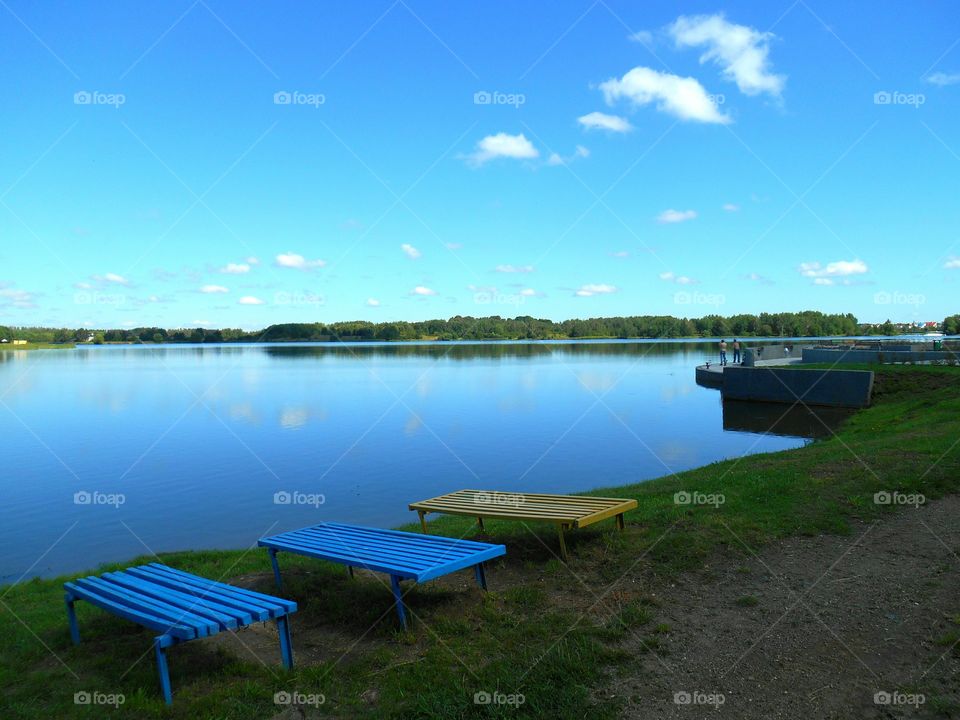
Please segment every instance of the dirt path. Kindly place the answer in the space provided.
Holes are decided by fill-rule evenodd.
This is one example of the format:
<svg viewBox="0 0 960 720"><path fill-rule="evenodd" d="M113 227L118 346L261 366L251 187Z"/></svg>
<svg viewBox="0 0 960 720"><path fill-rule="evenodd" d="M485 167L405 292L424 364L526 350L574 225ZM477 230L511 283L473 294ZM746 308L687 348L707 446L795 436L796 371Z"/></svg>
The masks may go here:
<svg viewBox="0 0 960 720"><path fill-rule="evenodd" d="M640 632L627 641L628 648L643 657L641 672L617 680L607 692L625 701L624 718L823 719L922 717L960 718L960 593L960 497L951 497L893 515L874 525L858 525L850 535L795 538L767 548L747 559L722 560L655 592L659 603L653 623L660 625L663 653L650 652ZM889 697L891 704L877 704L874 697L877 692L905 694ZM915 703L909 693L924 693L925 703Z"/></svg>

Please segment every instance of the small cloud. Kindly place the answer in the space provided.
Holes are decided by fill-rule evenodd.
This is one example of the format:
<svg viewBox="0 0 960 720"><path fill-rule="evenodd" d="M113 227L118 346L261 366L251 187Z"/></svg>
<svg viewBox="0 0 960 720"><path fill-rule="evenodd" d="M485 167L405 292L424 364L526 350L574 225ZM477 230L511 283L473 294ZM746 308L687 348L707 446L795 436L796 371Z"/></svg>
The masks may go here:
<svg viewBox="0 0 960 720"><path fill-rule="evenodd" d="M727 212L736 212L740 210L740 206L738 204L730 203L723 204L722 209Z"/></svg>
<svg viewBox="0 0 960 720"><path fill-rule="evenodd" d="M960 269L960 257L950 256L946 261L944 265L944 269Z"/></svg>
<svg viewBox="0 0 960 720"><path fill-rule="evenodd" d="M264 305L265 303L263 300L254 296L243 296L238 300L238 304L245 305L250 305L254 306L259 305Z"/></svg>
<svg viewBox="0 0 960 720"><path fill-rule="evenodd" d="M462 249L463 246L462 243L454 242L446 242L445 247L449 250L457 250Z"/></svg>
<svg viewBox="0 0 960 720"><path fill-rule="evenodd" d="M418 249L410 244L405 243L400 246L402 251L407 255L407 257L414 260L420 258L422 254Z"/></svg>
<svg viewBox="0 0 960 720"><path fill-rule="evenodd" d="M539 152L523 134L511 135L502 132L482 138L477 144L474 152L463 157L472 165L479 166L491 160L500 158L521 159L533 159L539 156Z"/></svg>
<svg viewBox="0 0 960 720"><path fill-rule="evenodd" d="M667 271L659 274L659 278L664 281L671 282L681 285L689 285L698 284L700 281L684 275L677 275L671 271Z"/></svg>
<svg viewBox="0 0 960 720"><path fill-rule="evenodd" d="M74 287L78 289L83 289L85 290L92 289L93 286L90 283L83 281L78 282L74 283Z"/></svg>
<svg viewBox="0 0 960 720"><path fill-rule="evenodd" d="M641 30L628 35L628 39L633 42L637 42L647 46L653 45L654 37L652 32L644 30Z"/></svg>
<svg viewBox="0 0 960 720"><path fill-rule="evenodd" d="M200 288L200 292L207 294L220 294L229 292L228 288L218 285L205 285Z"/></svg>
<svg viewBox="0 0 960 720"><path fill-rule="evenodd" d="M246 258L246 262L250 265L254 266L260 264L260 260L256 257L251 256L251 257Z"/></svg>
<svg viewBox="0 0 960 720"><path fill-rule="evenodd" d="M747 280L761 284L766 285L770 285L774 284L772 280L764 276L754 272L755 273L748 273L742 277Z"/></svg>
<svg viewBox="0 0 960 720"><path fill-rule="evenodd" d="M523 288L519 294L524 297L533 297L538 295L537 291L531 288Z"/></svg>
<svg viewBox="0 0 960 720"><path fill-rule="evenodd" d="M950 74L942 72L936 72L926 77L925 82L942 87L960 83L960 73L954 73Z"/></svg>
<svg viewBox="0 0 960 720"><path fill-rule="evenodd" d="M371 307L380 307L381 303L380 300L371 297L366 300L366 306Z"/></svg>
<svg viewBox="0 0 960 720"><path fill-rule="evenodd" d="M364 227L363 223L358 220L353 218L350 218L340 224L340 228L346 230L358 230Z"/></svg>
<svg viewBox="0 0 960 720"><path fill-rule="evenodd" d="M322 267L326 265L326 261L320 259L312 260L308 260L303 256L299 254L291 252L276 255L275 261L278 266L286 268L306 270Z"/></svg>
<svg viewBox="0 0 960 720"><path fill-rule="evenodd" d="M92 279L101 284L108 283L124 285L130 285L129 280L123 276L115 273L108 272L103 275L93 275Z"/></svg>
<svg viewBox="0 0 960 720"><path fill-rule="evenodd" d="M418 296L436 296L438 293L434 290L430 288L422 286L417 286L412 290L410 294Z"/></svg>
<svg viewBox="0 0 960 720"><path fill-rule="evenodd" d="M666 29L678 47L702 47L706 50L700 58L701 63L711 61L720 67L725 78L736 83L741 92L751 96L765 93L779 99L786 81L786 76L772 73L769 57L769 43L775 37L772 33L759 31L753 27L731 23L721 14L714 15L682 16Z"/></svg>
<svg viewBox="0 0 960 720"><path fill-rule="evenodd" d="M684 120L708 123L727 124L732 119L720 112L717 97L709 95L699 81L691 77L682 77L667 73L662 73L646 67L636 67L629 71L621 79L613 78L600 84L600 88L604 95L606 102L611 105L618 100L626 99L636 106L642 106L655 103L657 109Z"/></svg>
<svg viewBox="0 0 960 720"><path fill-rule="evenodd" d="M251 268L251 265L247 263L228 263L225 267L220 268L219 272L225 274L245 274L249 272Z"/></svg>
<svg viewBox="0 0 960 720"><path fill-rule="evenodd" d="M534 272L534 267L531 265L517 266L510 264L502 264L496 266L495 271L501 273L518 273L525 274Z"/></svg>
<svg viewBox="0 0 960 720"><path fill-rule="evenodd" d="M656 219L659 224L670 224L679 223L691 220L697 217L697 212L693 210L687 210L681 211L673 209L667 209L658 215Z"/></svg>
<svg viewBox="0 0 960 720"><path fill-rule="evenodd" d="M865 274L869 271L867 265L859 259L849 261L836 261L823 266L818 262L809 262L801 263L798 270L803 277L812 278L831 278ZM816 283L815 284L825 285L834 283Z"/></svg>
<svg viewBox="0 0 960 720"><path fill-rule="evenodd" d="M835 282L832 278L822 277L818 277L813 279L813 285L831 286L835 284Z"/></svg>
<svg viewBox="0 0 960 720"><path fill-rule="evenodd" d="M0 307L11 307L17 309L34 309L38 307L35 301L36 295L32 292L7 286L0 284Z"/></svg>
<svg viewBox="0 0 960 720"><path fill-rule="evenodd" d="M621 259L630 257L631 253L626 250L622 250L609 253L610 257L621 258Z"/></svg>
<svg viewBox="0 0 960 720"><path fill-rule="evenodd" d="M547 165L554 166L567 165L571 160L589 157L590 153L589 149L583 146L577 145L573 154L568 157L563 157L556 153L552 153L546 161Z"/></svg>
<svg viewBox="0 0 960 720"><path fill-rule="evenodd" d="M577 118L578 123L588 130L597 129L620 133L625 133L632 130L632 126L627 119L619 116L607 114L599 112L592 112Z"/></svg>
<svg viewBox="0 0 960 720"><path fill-rule="evenodd" d="M607 284L585 284L575 291L575 296L580 297L591 297L596 295L611 294L616 293L618 289L615 286Z"/></svg>

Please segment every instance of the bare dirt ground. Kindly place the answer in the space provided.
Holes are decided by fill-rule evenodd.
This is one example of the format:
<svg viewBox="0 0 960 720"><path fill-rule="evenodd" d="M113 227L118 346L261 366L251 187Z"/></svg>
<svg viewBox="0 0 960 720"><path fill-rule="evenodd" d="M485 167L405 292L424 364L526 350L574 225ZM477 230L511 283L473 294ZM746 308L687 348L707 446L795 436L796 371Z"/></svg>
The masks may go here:
<svg viewBox="0 0 960 720"><path fill-rule="evenodd" d="M660 625L659 648L650 650L649 633L634 633L626 645L642 659L642 670L614 682L607 693L625 702L624 718L822 719L927 717L960 718L960 536L960 497L950 497L913 509L906 509L877 523L855 527L849 536L797 537L729 561L720 558L711 565L656 590L657 606L653 623Z"/></svg>

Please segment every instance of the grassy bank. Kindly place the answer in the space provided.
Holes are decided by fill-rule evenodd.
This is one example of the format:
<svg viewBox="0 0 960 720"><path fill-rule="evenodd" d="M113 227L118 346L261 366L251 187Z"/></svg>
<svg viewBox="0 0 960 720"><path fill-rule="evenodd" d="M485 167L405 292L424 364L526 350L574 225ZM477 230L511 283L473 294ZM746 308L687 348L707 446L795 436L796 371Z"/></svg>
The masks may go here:
<svg viewBox="0 0 960 720"><path fill-rule="evenodd" d="M14 344L10 343L0 344L0 351L16 351L27 350L50 349L75 349L76 343L58 343L30 342L23 344Z"/></svg>
<svg viewBox="0 0 960 720"><path fill-rule="evenodd" d="M652 575L673 576L723 554L747 555L744 544L755 547L795 534L846 533L852 520L880 518L894 508L873 502L877 492L923 493L928 499L959 490L960 486L960 369L929 367L878 368L874 406L851 418L836 437L795 450L726 461L649 482L599 490L595 494L634 497L640 501L623 534L607 529L569 533L568 542L572 557L569 567L559 561L553 528L487 522L487 537L508 546L508 556L488 569L491 593L481 595L466 572L417 588L406 597L415 619L411 632L397 631L387 586L370 575L350 581L342 567L285 556L285 594L301 604L292 624L298 668L288 674L280 668L275 636L267 629L185 644L169 652L175 705L167 710L158 693L149 632L80 603L78 612L84 643L76 648L69 643L60 580L33 580L0 590L0 717L119 717L228 718L303 717L273 703L274 693L282 691L324 695L323 705L303 707L306 717L329 715L411 718L506 717L615 717L618 706L599 691L613 675L640 672L641 659L623 649L626 636L640 636L649 652L660 652L665 628L656 622L657 600L645 589ZM171 553L161 560L184 570L273 593L267 554L254 551ZM73 704L75 692L123 693L125 700L119 710ZM480 539L469 520L443 517L431 524L435 532ZM474 704L475 693L523 694L521 706ZM675 492L713 494L716 505L675 504Z"/></svg>

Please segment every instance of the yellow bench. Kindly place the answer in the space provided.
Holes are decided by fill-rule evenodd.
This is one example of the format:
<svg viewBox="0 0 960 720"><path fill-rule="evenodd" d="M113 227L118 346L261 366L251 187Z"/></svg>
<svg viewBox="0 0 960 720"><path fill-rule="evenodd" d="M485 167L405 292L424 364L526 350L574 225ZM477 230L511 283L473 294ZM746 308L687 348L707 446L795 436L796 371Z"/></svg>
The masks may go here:
<svg viewBox="0 0 960 720"><path fill-rule="evenodd" d="M614 516L618 529L624 530L624 513L637 507L638 503L633 499L547 494L522 493L466 489L410 504L408 509L417 511L423 532L427 534L426 514L431 512L476 517L482 531L484 518L493 519L552 522L557 525L562 559L568 559L563 533L565 529L580 528Z"/></svg>

